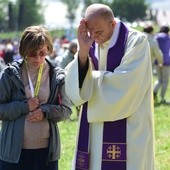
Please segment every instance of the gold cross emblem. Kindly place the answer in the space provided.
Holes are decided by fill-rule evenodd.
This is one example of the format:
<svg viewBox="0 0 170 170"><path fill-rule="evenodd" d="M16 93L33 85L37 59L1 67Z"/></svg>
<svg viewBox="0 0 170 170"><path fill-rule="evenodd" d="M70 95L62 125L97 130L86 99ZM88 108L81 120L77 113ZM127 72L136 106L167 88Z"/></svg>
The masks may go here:
<svg viewBox="0 0 170 170"><path fill-rule="evenodd" d="M78 163L79 167L84 167L84 164L85 162L83 154L80 153L78 156Z"/></svg>
<svg viewBox="0 0 170 170"><path fill-rule="evenodd" d="M112 145L108 147L107 150L107 154L110 159L115 159L119 158L121 154L121 150L119 146L113 145Z"/></svg>

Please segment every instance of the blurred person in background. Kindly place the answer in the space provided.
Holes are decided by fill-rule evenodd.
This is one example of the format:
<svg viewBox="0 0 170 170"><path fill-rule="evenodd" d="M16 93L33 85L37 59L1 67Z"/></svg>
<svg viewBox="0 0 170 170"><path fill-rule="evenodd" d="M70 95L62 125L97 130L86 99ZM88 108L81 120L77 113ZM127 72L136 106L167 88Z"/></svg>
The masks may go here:
<svg viewBox="0 0 170 170"><path fill-rule="evenodd" d="M70 117L71 112L71 104L65 92L65 77L64 70L54 66L45 58L48 54L52 53L53 49L52 39L47 29L41 26L30 26L25 29L21 37L19 48L19 52L23 59L17 62L14 62L4 69L0 78L0 87L1 91L0 96L0 119L2 122L2 127L0 133L0 170L58 170L58 161L60 157L60 150L61 148L59 131L57 123Z"/></svg>
<svg viewBox="0 0 170 170"><path fill-rule="evenodd" d="M0 41L0 71L6 66L4 60L4 49L3 51L4 48L3 43L2 45Z"/></svg>
<svg viewBox="0 0 170 170"><path fill-rule="evenodd" d="M160 89L160 102L164 104L168 103L170 103L166 101L165 97L169 82L170 74L170 42L169 27L167 26L162 26L160 29L159 33L156 36L156 40L158 41L159 47L163 54L163 63L161 67L156 59L155 63L156 75L157 78L154 84L154 97L155 101L158 101L158 92Z"/></svg>
<svg viewBox="0 0 170 170"><path fill-rule="evenodd" d="M60 65L63 69L64 68L74 59L74 55L77 51L77 42L73 41L70 41L68 45L68 47L65 51L61 57L62 57Z"/></svg>
<svg viewBox="0 0 170 170"><path fill-rule="evenodd" d="M147 36L150 47L151 58L153 70L153 73L156 74L154 68L155 59L157 61L159 66L161 67L163 63L163 55L160 49L157 41L153 33L154 29L152 25L145 25L145 28L144 26L143 31Z"/></svg>
<svg viewBox="0 0 170 170"><path fill-rule="evenodd" d="M0 73L5 67L5 65L3 60L0 56Z"/></svg>
<svg viewBox="0 0 170 170"><path fill-rule="evenodd" d="M8 42L7 40L4 50L4 61L6 65L13 62L13 57L15 53L14 52L14 47L11 40L9 40Z"/></svg>
<svg viewBox="0 0 170 170"><path fill-rule="evenodd" d="M19 42L15 40L14 42L13 40L14 53L13 57L13 61L17 61L21 59L21 57L19 53Z"/></svg>

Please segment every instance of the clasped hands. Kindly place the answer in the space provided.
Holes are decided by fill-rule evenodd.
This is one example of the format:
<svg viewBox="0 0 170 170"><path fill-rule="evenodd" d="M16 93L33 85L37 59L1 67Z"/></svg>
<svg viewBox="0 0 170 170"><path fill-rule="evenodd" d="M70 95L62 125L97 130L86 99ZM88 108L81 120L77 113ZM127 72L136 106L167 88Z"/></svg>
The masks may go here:
<svg viewBox="0 0 170 170"><path fill-rule="evenodd" d="M30 111L26 118L28 118L26 119L30 122L38 122L43 120L44 116L44 115L40 107L39 106L39 99L37 97L33 97L35 98L28 99L28 103L29 111Z"/></svg>

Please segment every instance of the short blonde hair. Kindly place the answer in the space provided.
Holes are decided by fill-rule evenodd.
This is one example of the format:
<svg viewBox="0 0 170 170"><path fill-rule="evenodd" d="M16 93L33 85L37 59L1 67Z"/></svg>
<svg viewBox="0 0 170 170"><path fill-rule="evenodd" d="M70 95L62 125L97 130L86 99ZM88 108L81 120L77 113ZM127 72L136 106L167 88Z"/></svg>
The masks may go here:
<svg viewBox="0 0 170 170"><path fill-rule="evenodd" d="M25 58L29 53L39 50L42 46L47 45L47 47L49 54L52 53L53 49L52 37L51 36L48 30L42 26L30 26L26 28L21 36L19 47L19 52L21 56Z"/></svg>

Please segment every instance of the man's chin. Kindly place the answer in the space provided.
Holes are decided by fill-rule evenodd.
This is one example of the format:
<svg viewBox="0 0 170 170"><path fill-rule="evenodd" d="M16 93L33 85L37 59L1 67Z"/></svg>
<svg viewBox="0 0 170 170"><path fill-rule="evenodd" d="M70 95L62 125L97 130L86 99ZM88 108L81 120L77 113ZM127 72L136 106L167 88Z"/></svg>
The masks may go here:
<svg viewBox="0 0 170 170"><path fill-rule="evenodd" d="M99 45L103 43L104 42L99 41L94 41Z"/></svg>
<svg viewBox="0 0 170 170"><path fill-rule="evenodd" d="M104 42L101 40L95 40L95 42L99 45L103 44Z"/></svg>

